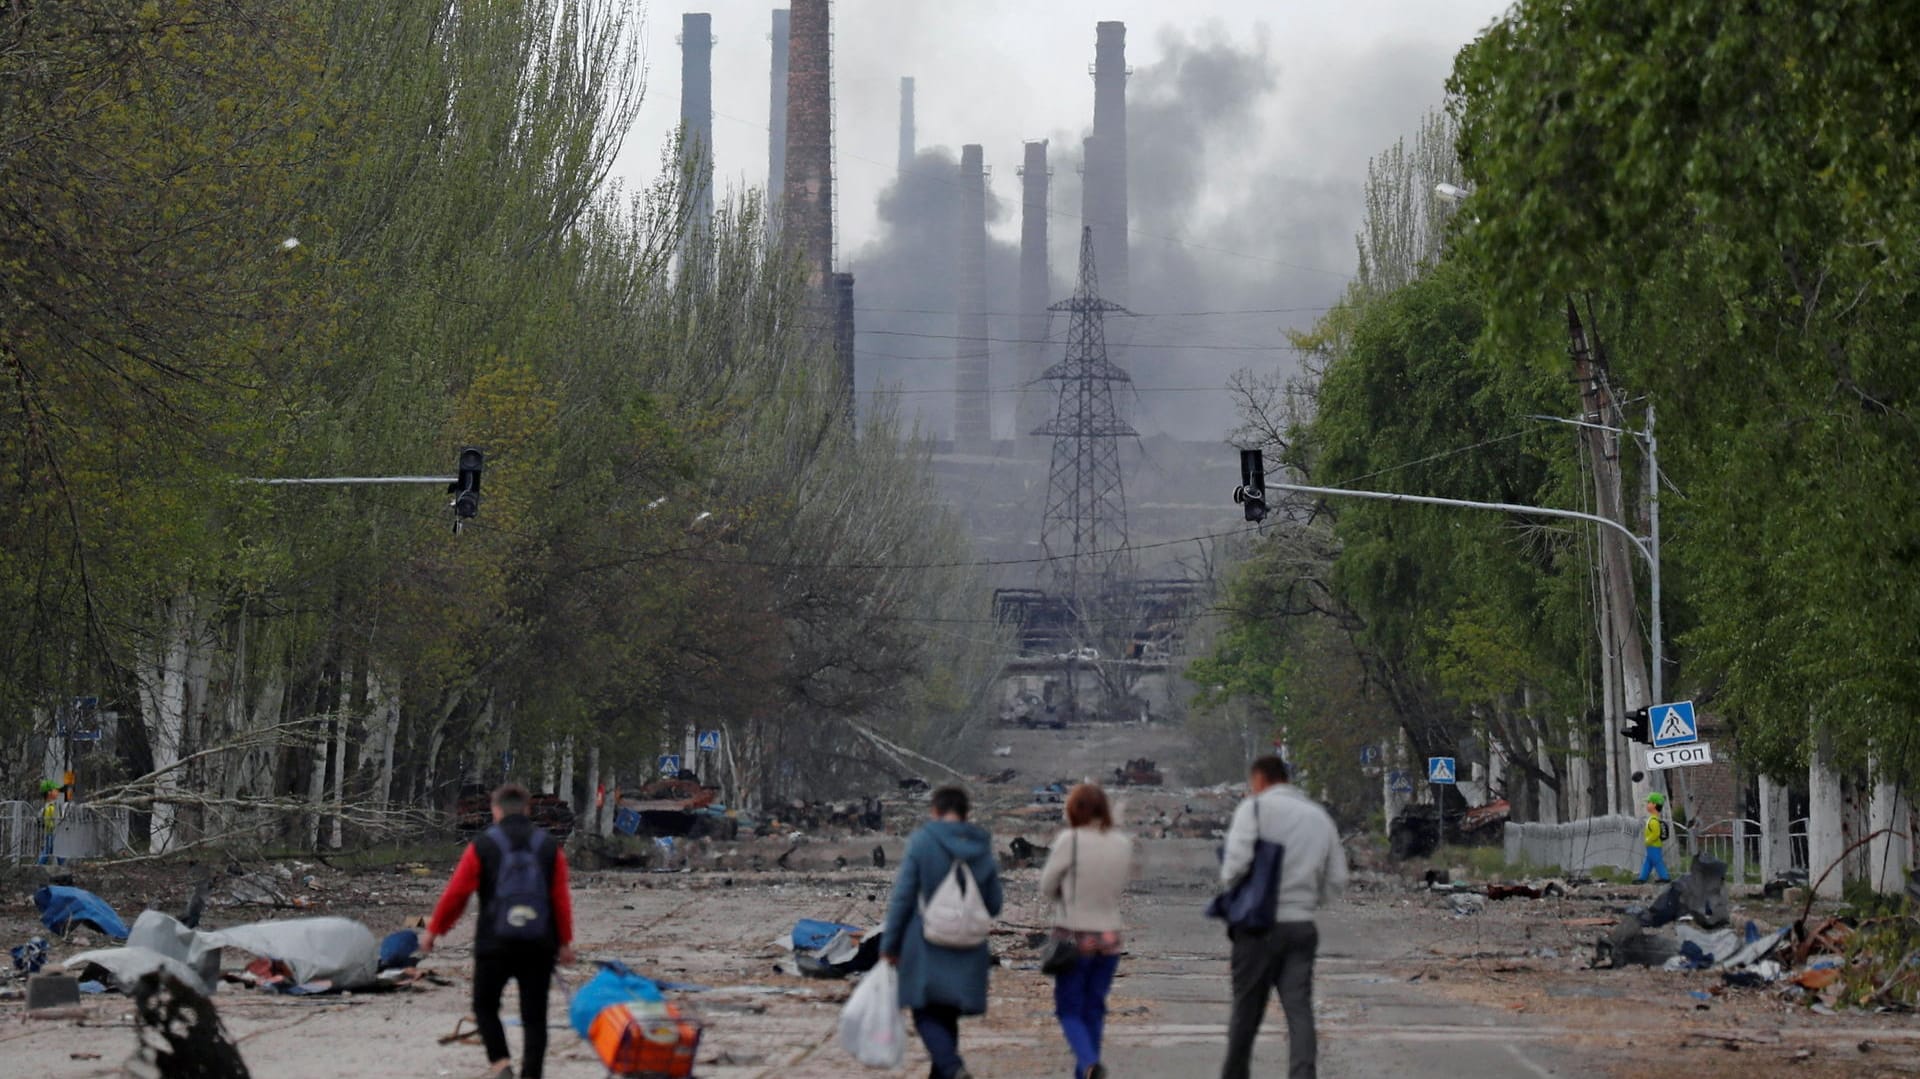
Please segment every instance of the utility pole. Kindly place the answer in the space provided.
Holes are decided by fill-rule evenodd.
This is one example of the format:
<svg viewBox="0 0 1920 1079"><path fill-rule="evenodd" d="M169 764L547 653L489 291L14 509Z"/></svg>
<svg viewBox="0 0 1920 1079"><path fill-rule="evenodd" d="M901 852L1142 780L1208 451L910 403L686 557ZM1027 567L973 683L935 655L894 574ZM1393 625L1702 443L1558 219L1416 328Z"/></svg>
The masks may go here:
<svg viewBox="0 0 1920 1079"><path fill-rule="evenodd" d="M1621 711L1623 716L1658 703L1658 651L1661 646L1659 623L1659 587L1657 569L1652 578L1653 640L1657 660L1651 676L1637 629L1635 589L1627 540L1634 534L1626 527L1617 430L1611 426L1616 408L1603 366L1596 360L1572 299L1568 298L1566 312L1575 379L1580 388L1583 414L1582 436L1586 439L1592 464L1596 512L1615 527L1600 530L1597 540L1600 557L1601 592L1621 675ZM1628 742L1626 776L1631 782L1631 805L1637 806L1653 788L1654 779L1646 767L1644 747ZM1649 469L1657 483L1657 467ZM1610 743L1608 753L1619 748Z"/></svg>

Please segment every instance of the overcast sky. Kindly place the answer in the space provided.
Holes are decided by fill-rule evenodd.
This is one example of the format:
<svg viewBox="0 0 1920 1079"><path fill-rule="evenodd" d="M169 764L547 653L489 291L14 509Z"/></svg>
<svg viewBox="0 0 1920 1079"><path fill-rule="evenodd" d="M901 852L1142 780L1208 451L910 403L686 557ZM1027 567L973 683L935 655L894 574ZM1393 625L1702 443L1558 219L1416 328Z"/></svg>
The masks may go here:
<svg viewBox="0 0 1920 1079"><path fill-rule="evenodd" d="M1199 274L1189 293L1167 299L1208 309L1318 307L1335 297L1352 271L1366 161L1414 128L1423 111L1440 106L1452 56L1508 7L1504 0L974 0L840 0L834 6L839 258L864 291L890 240L877 208L896 176L899 77L916 77L918 146L923 151L982 143L991 193L1007 205L991 226L996 242L1018 244L1018 166L1025 139L1050 138L1054 170L1054 277L1067 289L1077 219L1079 139L1092 127L1095 22L1116 19L1127 23L1134 246L1135 311L1155 311L1153 247L1167 252L1169 284ZM705 10L713 14L716 185L720 192L766 183L770 2L709 1L683 4L648 3L643 30L649 73L645 99L615 172L628 187L643 186L657 171L662 143L678 123L680 15ZM1271 341L1288 326L1311 324L1311 311L1297 315L1183 320L1165 342ZM1167 391L1160 401L1147 396L1143 430L1227 422L1220 398ZM1238 367L1283 361L1274 354L1208 352L1160 382L1217 384ZM945 375L928 372L929 394ZM1135 371L1146 389L1155 373Z"/></svg>

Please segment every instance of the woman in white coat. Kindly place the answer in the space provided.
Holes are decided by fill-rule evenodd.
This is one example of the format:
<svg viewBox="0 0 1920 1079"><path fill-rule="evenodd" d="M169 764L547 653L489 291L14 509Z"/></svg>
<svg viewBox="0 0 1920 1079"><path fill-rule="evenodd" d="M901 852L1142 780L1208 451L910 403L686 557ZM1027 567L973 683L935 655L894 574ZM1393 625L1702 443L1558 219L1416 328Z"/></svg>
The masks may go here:
<svg viewBox="0 0 1920 1079"><path fill-rule="evenodd" d="M1055 978L1056 1014L1064 1035L1075 1056L1075 1079L1105 1079L1107 1072L1100 1055L1108 999L1122 947L1120 900L1132 872L1132 838L1115 829L1109 800L1100 786L1084 782L1070 792L1064 804L1068 827L1055 838L1039 881L1042 897L1056 903L1055 939L1070 941L1078 958Z"/></svg>

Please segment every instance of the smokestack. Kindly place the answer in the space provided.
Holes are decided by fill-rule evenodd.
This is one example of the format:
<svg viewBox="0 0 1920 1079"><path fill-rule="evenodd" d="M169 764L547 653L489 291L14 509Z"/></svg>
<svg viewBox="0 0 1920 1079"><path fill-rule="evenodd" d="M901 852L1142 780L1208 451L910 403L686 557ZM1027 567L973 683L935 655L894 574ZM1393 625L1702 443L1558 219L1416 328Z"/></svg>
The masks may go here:
<svg viewBox="0 0 1920 1079"><path fill-rule="evenodd" d="M1047 364L1046 339L1050 285L1048 258L1048 208L1050 177L1047 140L1026 141L1020 175L1022 179L1022 213L1018 304L1021 365L1018 372L1019 390L1017 399L1015 437L1025 456L1040 456L1050 452L1050 441L1033 434L1049 417L1049 394L1036 381Z"/></svg>
<svg viewBox="0 0 1920 1079"><path fill-rule="evenodd" d="M790 8L786 138L782 235L802 251L810 285L829 308L833 252L831 31L828 0L793 0Z"/></svg>
<svg viewBox="0 0 1920 1079"><path fill-rule="evenodd" d="M680 40L682 49L681 126L683 156L692 164L691 219L689 233L707 228L712 216L713 138L712 89L712 48L711 15L707 13L685 13Z"/></svg>
<svg viewBox="0 0 1920 1079"><path fill-rule="evenodd" d="M787 131L787 96L789 65L789 10L773 8L770 34L771 48L769 167L766 197L769 217L777 216L784 192Z"/></svg>
<svg viewBox="0 0 1920 1079"><path fill-rule="evenodd" d="M990 454L992 437L989 395L989 366L985 268L986 236L985 183L982 147L972 143L962 147L958 231L955 350L955 407L954 436L956 453Z"/></svg>
<svg viewBox="0 0 1920 1079"><path fill-rule="evenodd" d="M1094 228L1095 254L1104 298L1124 304L1129 295L1128 222L1128 156L1126 110L1126 83L1130 73L1125 60L1125 23L1117 21L1098 22L1096 32L1094 135L1098 157L1090 151L1087 163L1089 188L1097 183L1102 190L1096 200L1100 216L1089 220Z"/></svg>
<svg viewBox="0 0 1920 1079"><path fill-rule="evenodd" d="M916 151L914 106L915 90L915 79L909 76L900 79L900 120L898 162L898 172L905 173L911 167Z"/></svg>

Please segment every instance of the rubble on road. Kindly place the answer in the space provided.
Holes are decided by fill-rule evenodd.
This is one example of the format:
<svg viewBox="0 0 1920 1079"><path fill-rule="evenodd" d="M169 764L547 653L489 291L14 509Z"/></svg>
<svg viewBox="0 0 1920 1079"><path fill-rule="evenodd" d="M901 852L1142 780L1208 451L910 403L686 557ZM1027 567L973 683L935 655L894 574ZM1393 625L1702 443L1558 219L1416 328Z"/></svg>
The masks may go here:
<svg viewBox="0 0 1920 1079"><path fill-rule="evenodd" d="M1507 799L1499 799L1462 810L1448 809L1443 818L1439 810L1431 803L1410 803L1397 813L1390 824L1388 833L1389 847L1394 858L1402 861L1429 856L1444 843L1456 845L1493 845L1502 841L1511 810Z"/></svg>
<svg viewBox="0 0 1920 1079"><path fill-rule="evenodd" d="M1128 761L1121 767L1114 769L1114 783L1119 786L1161 786L1164 782L1164 776L1153 759L1137 758Z"/></svg>

